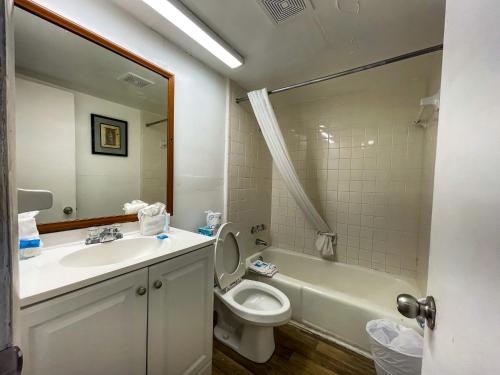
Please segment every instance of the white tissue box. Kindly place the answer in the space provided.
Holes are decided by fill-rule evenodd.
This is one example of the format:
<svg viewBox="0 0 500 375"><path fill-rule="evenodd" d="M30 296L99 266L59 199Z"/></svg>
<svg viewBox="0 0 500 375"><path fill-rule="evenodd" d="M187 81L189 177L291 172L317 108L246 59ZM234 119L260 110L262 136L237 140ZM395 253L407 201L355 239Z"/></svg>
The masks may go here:
<svg viewBox="0 0 500 375"><path fill-rule="evenodd" d="M166 213L161 215L151 216L142 216L140 220L140 231L141 235L149 236L158 234L164 231L165 226L167 217Z"/></svg>

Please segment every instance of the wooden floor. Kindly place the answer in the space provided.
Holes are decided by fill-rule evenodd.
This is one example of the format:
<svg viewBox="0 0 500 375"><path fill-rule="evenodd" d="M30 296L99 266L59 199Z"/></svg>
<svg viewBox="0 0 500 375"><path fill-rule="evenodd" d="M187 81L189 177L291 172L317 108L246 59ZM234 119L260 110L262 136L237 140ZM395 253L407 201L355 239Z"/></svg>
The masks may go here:
<svg viewBox="0 0 500 375"><path fill-rule="evenodd" d="M328 375L366 375L375 374L373 361L340 346L326 341L320 337L314 336L291 325L275 328L276 351L266 364L256 364L246 359L214 338L213 363L213 375L283 374Z"/></svg>

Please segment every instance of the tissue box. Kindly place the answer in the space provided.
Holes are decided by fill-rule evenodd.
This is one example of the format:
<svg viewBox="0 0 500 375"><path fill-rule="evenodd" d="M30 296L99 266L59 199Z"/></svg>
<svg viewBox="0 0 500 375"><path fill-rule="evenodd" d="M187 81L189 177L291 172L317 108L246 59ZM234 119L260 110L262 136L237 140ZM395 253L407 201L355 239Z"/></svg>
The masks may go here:
<svg viewBox="0 0 500 375"><path fill-rule="evenodd" d="M212 228L205 226L206 227L202 227L198 228L198 233L207 236L215 236L217 232L217 228Z"/></svg>

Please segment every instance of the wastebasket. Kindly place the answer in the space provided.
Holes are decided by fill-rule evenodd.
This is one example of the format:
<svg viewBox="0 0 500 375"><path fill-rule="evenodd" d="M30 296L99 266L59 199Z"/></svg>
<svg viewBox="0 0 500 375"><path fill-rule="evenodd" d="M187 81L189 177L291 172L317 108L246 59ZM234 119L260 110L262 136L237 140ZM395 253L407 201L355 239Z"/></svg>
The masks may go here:
<svg viewBox="0 0 500 375"><path fill-rule="evenodd" d="M423 339L421 335L414 330L385 319L369 321L365 327L370 339L371 348L376 367L377 375L421 375L423 344Z"/></svg>

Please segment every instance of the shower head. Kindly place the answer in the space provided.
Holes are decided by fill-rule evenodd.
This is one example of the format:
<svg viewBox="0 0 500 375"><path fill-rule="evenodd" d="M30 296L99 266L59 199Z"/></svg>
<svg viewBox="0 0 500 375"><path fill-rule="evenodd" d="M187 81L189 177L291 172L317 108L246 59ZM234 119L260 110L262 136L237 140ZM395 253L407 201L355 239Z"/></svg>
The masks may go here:
<svg viewBox="0 0 500 375"><path fill-rule="evenodd" d="M438 90L435 94L429 97L422 98L420 102L421 107L422 106L426 106L430 105L434 106L436 110L439 110L440 102L440 90Z"/></svg>

